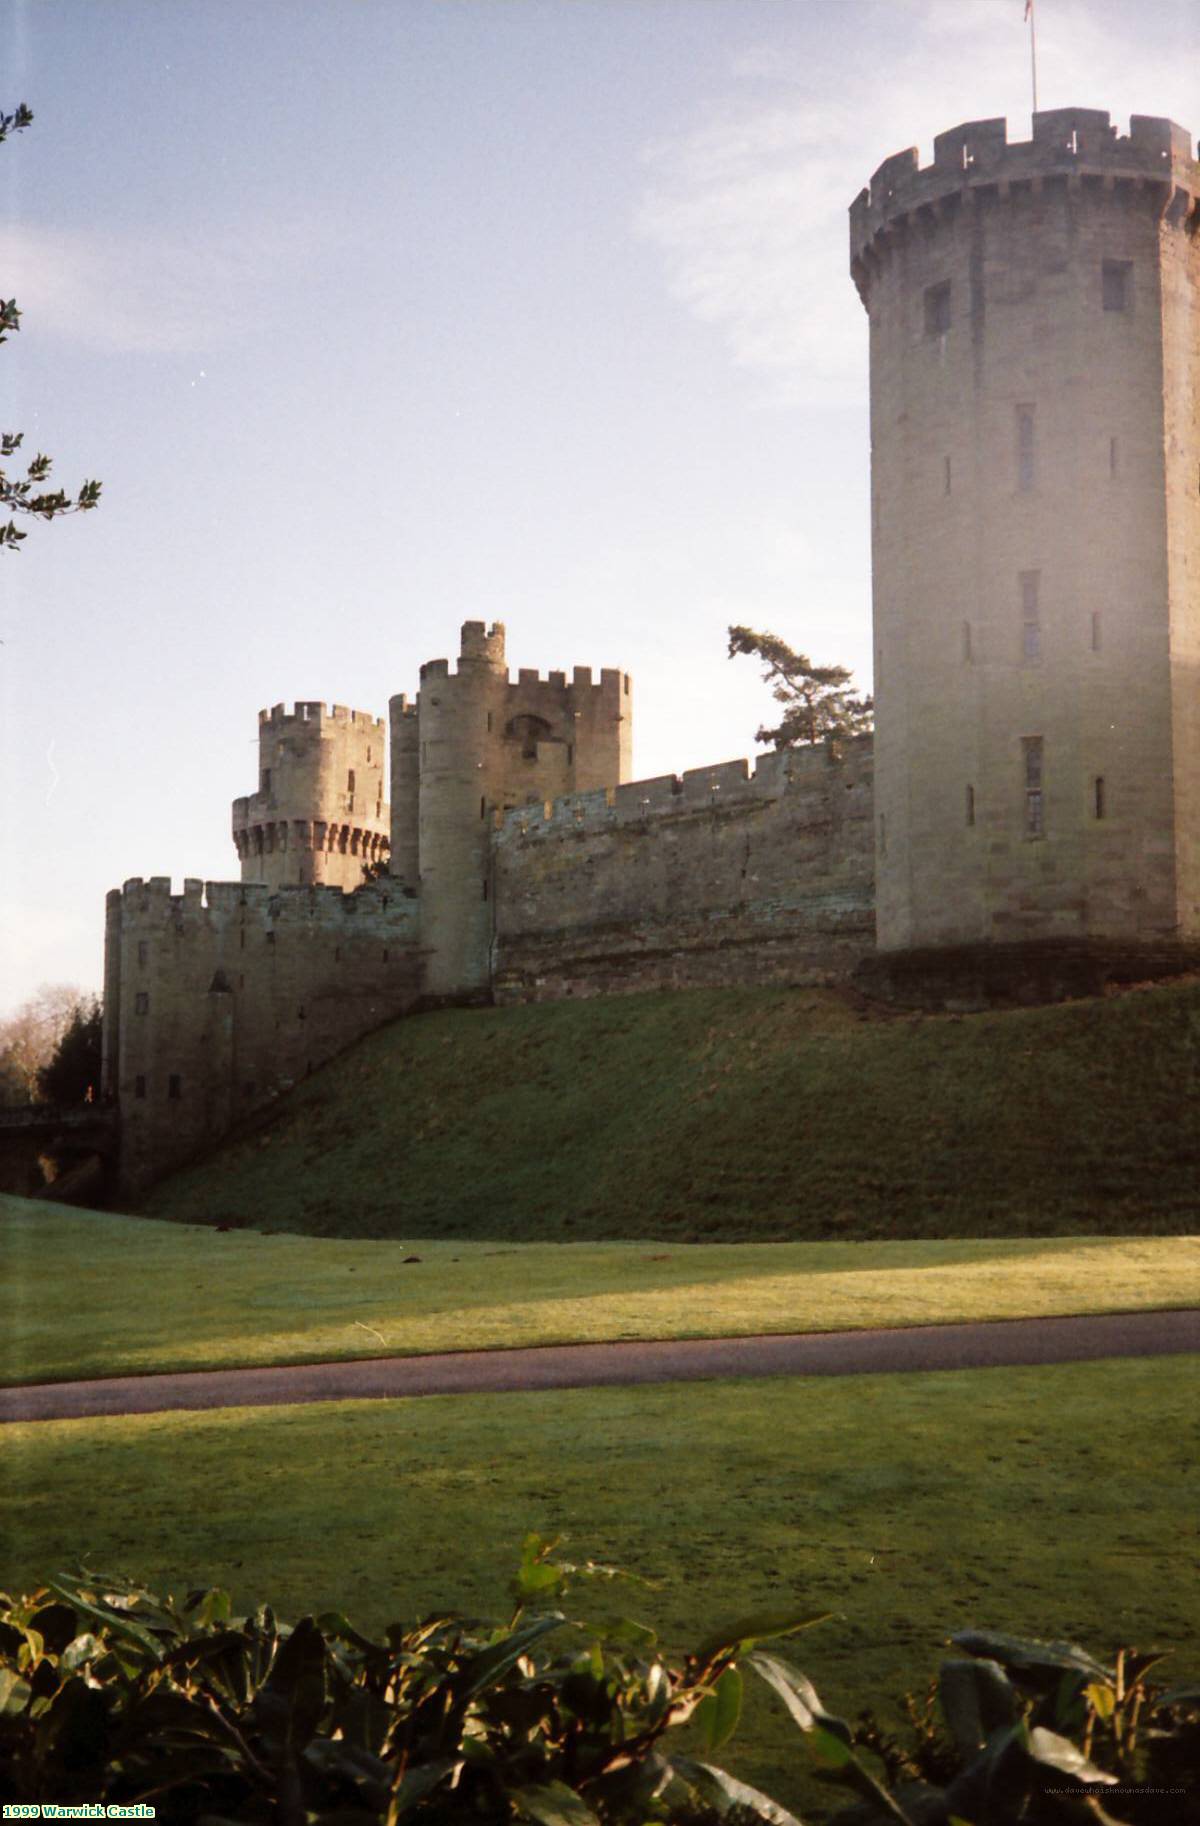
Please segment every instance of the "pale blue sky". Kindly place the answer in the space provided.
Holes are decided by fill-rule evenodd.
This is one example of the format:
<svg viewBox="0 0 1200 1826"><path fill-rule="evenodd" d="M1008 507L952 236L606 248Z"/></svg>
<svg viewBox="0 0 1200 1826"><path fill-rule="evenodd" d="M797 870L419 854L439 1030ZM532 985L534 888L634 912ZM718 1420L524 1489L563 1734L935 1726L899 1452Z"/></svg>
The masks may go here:
<svg viewBox="0 0 1200 1826"><path fill-rule="evenodd" d="M104 891L132 874L235 878L228 801L254 786L257 709L281 700L321 698L384 714L391 692L415 689L421 660L454 652L462 618L505 619L513 667L622 666L635 676L635 766L646 775L748 754L768 699L751 665L723 657L728 622L766 626L870 683L865 320L846 272L846 207L883 157L969 117L1007 114L1012 138L1029 134L1028 35L1016 0L25 0L0 3L1 104L30 103L36 125L0 150L0 293L24 308L23 330L0 351L0 420L54 455L64 485L103 478L99 512L31 532L19 557L0 553L7 868L0 889L0 1011L46 980L99 984ZM1042 103L1170 115L1200 132L1196 0L1037 0Z"/></svg>

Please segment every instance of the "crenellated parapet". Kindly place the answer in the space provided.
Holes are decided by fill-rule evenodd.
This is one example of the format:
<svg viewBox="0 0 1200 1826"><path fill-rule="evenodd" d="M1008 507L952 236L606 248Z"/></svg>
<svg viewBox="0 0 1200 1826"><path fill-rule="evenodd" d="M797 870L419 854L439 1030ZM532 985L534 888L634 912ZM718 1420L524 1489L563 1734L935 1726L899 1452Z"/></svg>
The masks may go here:
<svg viewBox="0 0 1200 1826"><path fill-rule="evenodd" d="M871 736L780 750L757 757L753 769L745 758L583 793L569 794L541 804L526 805L495 815L495 841L502 845L526 839L557 838L571 832L586 834L625 825L642 825L670 818L736 814L791 795L824 790L831 778L839 779L844 791L870 790Z"/></svg>
<svg viewBox="0 0 1200 1826"><path fill-rule="evenodd" d="M389 913L409 933L415 915L414 897L403 893L385 879L367 883L351 892L330 884L276 888L258 882L210 881L186 877L177 893L171 877L133 877L107 895L107 904L121 910L123 925L157 929L214 927L224 921L261 920L271 925L311 929L314 923L328 932L337 920L358 919L362 924Z"/></svg>
<svg viewBox="0 0 1200 1826"><path fill-rule="evenodd" d="M1069 108L1035 113L1031 140L1009 142L1005 118L965 122L937 136L932 164L921 168L916 147L887 157L850 207L851 272L865 303L874 266L904 234L930 229L940 217L995 199L1005 201L1017 194L1039 195L1046 186L1086 191L1116 191L1135 202L1144 202L1194 234L1200 214L1200 164L1190 132L1167 118L1133 115L1128 135L1121 135L1105 110Z"/></svg>
<svg viewBox="0 0 1200 1826"><path fill-rule="evenodd" d="M492 982L498 1000L522 1000L730 982L827 982L845 977L871 948L873 936L873 748L870 737L762 756L753 772L742 759L513 810L499 822L493 838L497 918Z"/></svg>
<svg viewBox="0 0 1200 1826"><path fill-rule="evenodd" d="M467 622L462 625L459 662L454 668L446 657L426 661L420 668L421 684L435 686L441 681L463 677L474 679L481 662L494 672L503 674L503 683L514 699L525 693L544 691L553 695L596 693L614 701L629 693L629 678L618 669L603 668L596 679L590 666L575 666L568 681L566 670L549 670L544 674L535 668L520 668L515 679L510 677L506 662L504 623L494 623L489 629L483 622ZM392 700L407 707L408 699Z"/></svg>
<svg viewBox="0 0 1200 1826"><path fill-rule="evenodd" d="M352 724L381 736L385 733L385 722L370 713L335 704L327 706L323 701L296 701L291 712L284 703L259 711L259 725L269 724L277 734L294 734L298 725L305 731L318 731L326 724Z"/></svg>

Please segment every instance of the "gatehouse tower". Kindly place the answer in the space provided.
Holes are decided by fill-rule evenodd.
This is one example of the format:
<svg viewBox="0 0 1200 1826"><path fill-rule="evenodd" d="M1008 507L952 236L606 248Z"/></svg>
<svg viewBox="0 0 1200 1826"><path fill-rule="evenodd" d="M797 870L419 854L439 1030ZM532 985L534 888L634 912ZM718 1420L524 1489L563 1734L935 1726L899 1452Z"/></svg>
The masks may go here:
<svg viewBox="0 0 1200 1826"><path fill-rule="evenodd" d="M416 706L403 695L390 700L393 772L392 870L419 891L427 987L433 996L483 990L491 981L495 906L491 837L497 818L521 804L541 806L566 794L613 788L630 779L632 768L631 681L627 674L605 668L595 683L589 667L575 667L572 674L521 669L513 681L508 674L503 623L464 622L456 670L441 658L422 665Z"/></svg>

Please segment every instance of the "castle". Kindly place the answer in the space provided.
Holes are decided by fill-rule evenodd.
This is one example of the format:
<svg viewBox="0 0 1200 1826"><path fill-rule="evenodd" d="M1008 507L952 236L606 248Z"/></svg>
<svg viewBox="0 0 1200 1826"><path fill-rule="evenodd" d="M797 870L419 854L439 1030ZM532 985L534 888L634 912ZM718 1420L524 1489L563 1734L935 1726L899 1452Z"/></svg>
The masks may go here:
<svg viewBox="0 0 1200 1826"><path fill-rule="evenodd" d="M308 702L260 713L258 790L232 808L241 882L131 880L107 899L104 1086L120 1109L122 1189L133 1194L372 1027L439 998L515 1000L707 983L834 981L864 969L985 974L992 961L1117 951L1161 957L1200 945L1200 173L1190 135L1167 120L1135 116L1125 137L1098 111L1036 113L1031 142L1009 144L1003 119L968 123L938 137L928 169L912 150L886 160L850 209L851 269L870 322L876 737L631 782L632 682L622 671L507 672L504 628L466 622L457 665L426 663L417 697L390 700L390 806L384 798L384 725L369 714Z"/></svg>

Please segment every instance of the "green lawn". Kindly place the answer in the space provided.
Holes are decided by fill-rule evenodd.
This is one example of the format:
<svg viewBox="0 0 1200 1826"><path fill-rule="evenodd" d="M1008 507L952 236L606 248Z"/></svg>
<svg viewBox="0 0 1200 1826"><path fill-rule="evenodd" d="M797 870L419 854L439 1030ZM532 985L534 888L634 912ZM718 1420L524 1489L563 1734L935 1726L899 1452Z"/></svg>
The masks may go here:
<svg viewBox="0 0 1200 1826"><path fill-rule="evenodd" d="M306 1361L539 1343L839 1329L1200 1304L1200 1238L1102 1238L722 1245L468 1243L433 1240L361 1241L230 1231L88 1212L9 1198L0 1200L0 1377L8 1383L169 1369Z"/></svg>
<svg viewBox="0 0 1200 1826"><path fill-rule="evenodd" d="M240 1607L267 1598L286 1616L337 1605L371 1629L443 1605L497 1613L523 1531L565 1532L577 1553L616 1562L655 1581L655 1590L623 1589L616 1600L628 1613L657 1623L670 1647L684 1648L711 1624L760 1608L834 1609L839 1619L800 1639L793 1652L829 1705L846 1713L924 1685L949 1631L971 1624L1077 1639L1104 1655L1122 1644L1178 1648L1177 1674L1197 1676L1197 1589L1184 1536L1199 1499L1194 1427L1200 1396L1200 1359L1182 1358L1012 1370L336 1404L7 1427L0 1585L18 1588L81 1557L177 1590L199 1580L229 1584ZM789 1726L764 1691L731 1749L734 1766L785 1800L801 1801Z"/></svg>
<svg viewBox="0 0 1200 1826"><path fill-rule="evenodd" d="M317 1073L211 1156L160 1185L147 1202L151 1214L190 1221L222 1216L257 1228L333 1235L571 1241L625 1238L703 1241L1183 1233L1200 1229L1200 979L1065 1005L967 1016L896 1014L827 990L704 990L429 1014L381 1030Z"/></svg>

